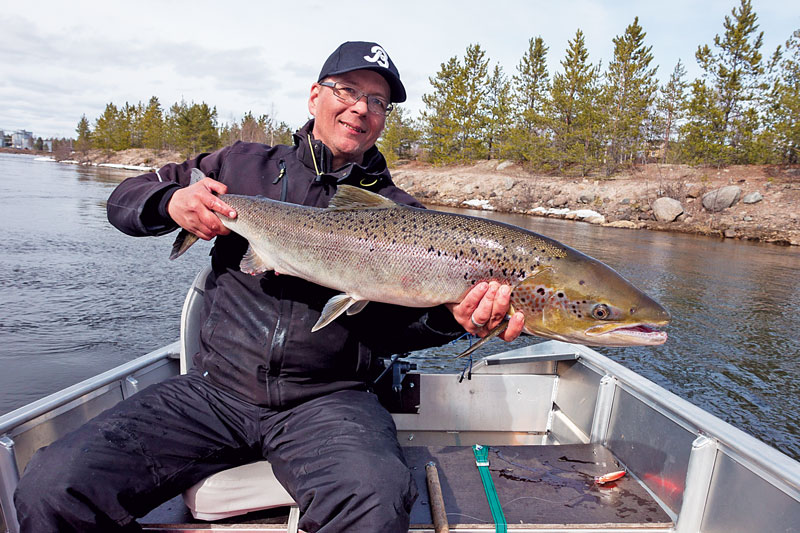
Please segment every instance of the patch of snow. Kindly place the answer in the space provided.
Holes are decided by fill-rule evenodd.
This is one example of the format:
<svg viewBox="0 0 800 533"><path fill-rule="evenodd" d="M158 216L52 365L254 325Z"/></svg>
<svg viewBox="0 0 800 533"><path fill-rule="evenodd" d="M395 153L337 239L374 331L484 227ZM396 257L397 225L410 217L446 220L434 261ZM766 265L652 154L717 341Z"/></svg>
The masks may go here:
<svg viewBox="0 0 800 533"><path fill-rule="evenodd" d="M465 205L478 208L485 210L494 210L494 208L488 200L482 199L472 199L461 202Z"/></svg>

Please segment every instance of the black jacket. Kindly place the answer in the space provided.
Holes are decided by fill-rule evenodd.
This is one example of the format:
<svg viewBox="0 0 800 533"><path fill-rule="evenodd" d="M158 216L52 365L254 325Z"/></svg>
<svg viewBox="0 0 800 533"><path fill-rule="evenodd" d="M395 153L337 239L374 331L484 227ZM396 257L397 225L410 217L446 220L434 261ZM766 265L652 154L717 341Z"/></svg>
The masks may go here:
<svg viewBox="0 0 800 533"><path fill-rule="evenodd" d="M238 265L248 246L243 238L234 234L217 237L211 254L213 271L207 280L200 353L194 354L194 367L208 373L208 378L237 396L252 403L273 408L288 406L337 390L363 388L374 371L375 357L443 344L463 332L446 308L417 309L374 303L353 317L344 315L314 334L310 331L325 304L336 292L291 276L276 276L272 271L255 277L241 272ZM127 179L116 188L108 200L109 222L125 233L136 236L164 234L177 228L166 212L166 203L177 188L188 185L193 166L225 184L231 194L261 195L303 205L326 207L339 183L360 186L405 204L420 206L418 202L393 184L383 156L374 146L365 154L364 165L349 164L339 169L330 168L332 157L326 146L310 137L313 120L295 134L293 146L270 146L242 142L179 164L169 164L154 172Z"/></svg>

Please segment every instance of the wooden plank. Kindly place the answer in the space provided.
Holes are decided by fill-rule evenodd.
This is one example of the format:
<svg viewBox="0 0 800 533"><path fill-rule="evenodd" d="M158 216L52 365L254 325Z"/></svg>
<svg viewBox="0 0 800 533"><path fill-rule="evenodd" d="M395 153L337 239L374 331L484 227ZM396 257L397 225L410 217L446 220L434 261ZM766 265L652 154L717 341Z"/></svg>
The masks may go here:
<svg viewBox="0 0 800 533"><path fill-rule="evenodd" d="M669 516L635 479L629 476L602 486L594 483L594 477L621 469L612 454L605 447L595 444L547 446L491 446L489 456L491 474L509 527L573 527L662 528L669 529L673 524ZM420 490L420 496L412 509L411 520L412 527L431 527L432 521L425 485L425 464L432 461L437 465L449 523L453 530L462 527L494 529L491 514L480 479L471 447L403 447L404 453Z"/></svg>

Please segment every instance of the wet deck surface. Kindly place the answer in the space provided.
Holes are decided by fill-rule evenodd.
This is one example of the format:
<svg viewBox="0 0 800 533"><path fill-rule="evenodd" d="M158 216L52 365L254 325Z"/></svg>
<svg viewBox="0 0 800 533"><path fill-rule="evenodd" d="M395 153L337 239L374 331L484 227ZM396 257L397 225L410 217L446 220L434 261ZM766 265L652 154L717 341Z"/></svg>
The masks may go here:
<svg viewBox="0 0 800 533"><path fill-rule="evenodd" d="M594 483L594 477L621 469L609 451L600 445L537 446L493 446L489 448L489 467L506 520L510 527L519 524L585 527L589 525L616 525L634 529L638 527L672 527L671 519L636 480L628 476L603 486ZM435 462L439 473L447 516L451 527L457 526L494 529L491 513L479 475L472 449L468 447L409 447L403 449L421 493L412 510L411 523L418 526L428 525L432 522L426 487L425 465L430 461Z"/></svg>
<svg viewBox="0 0 800 533"><path fill-rule="evenodd" d="M489 448L489 467L506 520L510 528L524 524L533 527L614 527L635 529L640 527L669 529L673 524L670 518L637 481L629 476L603 486L594 483L594 477L621 469L610 452L599 444L548 446L493 446ZM425 465L432 460L437 466L450 528L464 527L494 529L494 525L471 447L403 447L404 452L420 492L411 514L411 527L432 527L426 480ZM142 518L141 523L155 525L157 530L168 524L182 524L193 529L230 528L236 525L249 525L255 529L287 523L288 508L273 509L211 523L194 520L178 496Z"/></svg>

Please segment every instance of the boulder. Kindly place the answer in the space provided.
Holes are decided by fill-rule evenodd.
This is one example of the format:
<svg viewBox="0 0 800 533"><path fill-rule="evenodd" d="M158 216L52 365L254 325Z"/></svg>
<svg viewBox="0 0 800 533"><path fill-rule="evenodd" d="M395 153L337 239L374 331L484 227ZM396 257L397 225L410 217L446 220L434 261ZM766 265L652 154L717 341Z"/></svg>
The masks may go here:
<svg viewBox="0 0 800 533"><path fill-rule="evenodd" d="M707 210L713 212L718 212L730 207L738 201L741 195L741 188L737 186L732 185L720 188L709 192L703 195L702 200L703 207Z"/></svg>
<svg viewBox="0 0 800 533"><path fill-rule="evenodd" d="M620 220L607 223L603 226L617 228L633 229L637 229L640 227L637 223L627 220Z"/></svg>
<svg viewBox="0 0 800 533"><path fill-rule="evenodd" d="M594 202L596 198L596 195L591 193L583 193L585 194L581 194L579 198L579 202L583 204L590 204Z"/></svg>
<svg viewBox="0 0 800 533"><path fill-rule="evenodd" d="M558 208L558 207L562 207L567 205L569 201L569 198L565 195L559 195L552 199L552 206Z"/></svg>
<svg viewBox="0 0 800 533"><path fill-rule="evenodd" d="M690 184L687 189L686 196L688 198L698 198L702 192L703 186L696 184Z"/></svg>
<svg viewBox="0 0 800 533"><path fill-rule="evenodd" d="M754 204L759 202L763 200L763 196L757 191L745 195L742 199L743 204Z"/></svg>
<svg viewBox="0 0 800 533"><path fill-rule="evenodd" d="M656 199L652 206L653 212L657 221L662 222L671 222L673 221L684 212L684 210L680 202L672 198L666 197Z"/></svg>

